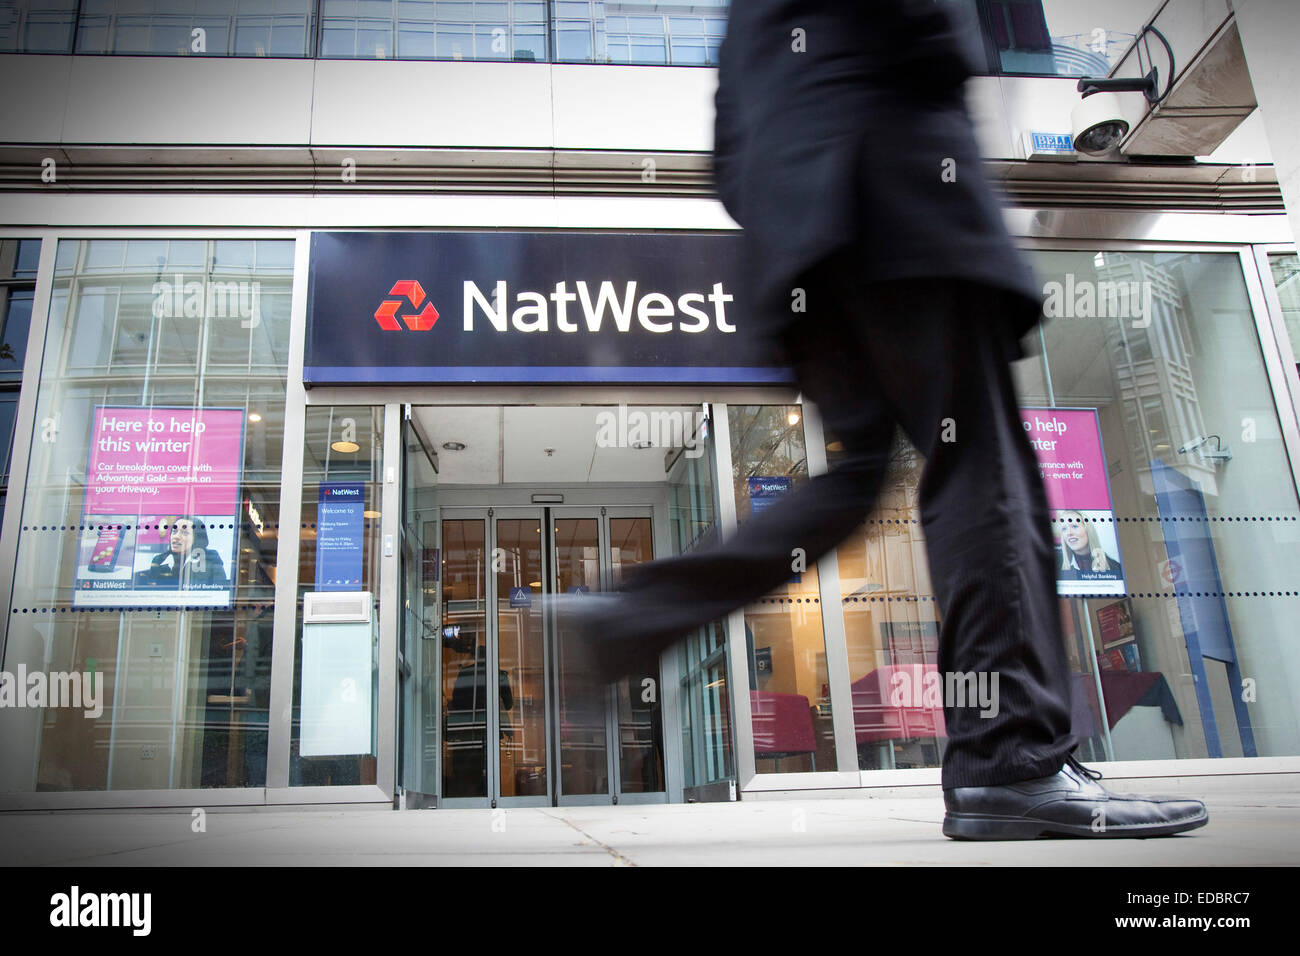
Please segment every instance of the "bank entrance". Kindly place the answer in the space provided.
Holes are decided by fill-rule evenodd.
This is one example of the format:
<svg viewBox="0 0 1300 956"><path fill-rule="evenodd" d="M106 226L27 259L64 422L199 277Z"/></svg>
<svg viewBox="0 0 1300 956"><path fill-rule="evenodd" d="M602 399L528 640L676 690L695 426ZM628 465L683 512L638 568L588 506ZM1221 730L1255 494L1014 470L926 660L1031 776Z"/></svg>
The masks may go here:
<svg viewBox="0 0 1300 956"><path fill-rule="evenodd" d="M582 597L618 587L626 573L637 564L673 553L684 521L698 529L711 509L711 488L700 487L707 439L707 418L698 406L633 409L603 406L437 406L408 408L404 415L404 477L401 546L403 623L398 666L400 780L410 806L493 807L666 802L681 764L680 732L678 654L650 654L614 685L597 685L575 668L573 638L555 617L553 595ZM656 432L618 432L629 417L657 415Z"/></svg>

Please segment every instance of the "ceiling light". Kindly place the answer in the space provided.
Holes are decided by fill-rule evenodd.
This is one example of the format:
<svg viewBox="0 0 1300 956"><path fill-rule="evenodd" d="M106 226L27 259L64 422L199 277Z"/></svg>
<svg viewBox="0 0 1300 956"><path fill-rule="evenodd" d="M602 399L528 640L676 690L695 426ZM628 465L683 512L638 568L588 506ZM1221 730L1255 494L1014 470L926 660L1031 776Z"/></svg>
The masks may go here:
<svg viewBox="0 0 1300 956"><path fill-rule="evenodd" d="M332 442L330 447L333 451L341 453L354 453L358 451L360 447L357 443L343 440Z"/></svg>
<svg viewBox="0 0 1300 956"><path fill-rule="evenodd" d="M250 412L248 415L248 420L254 423L262 421L262 417L259 413L255 412Z"/></svg>
<svg viewBox="0 0 1300 956"><path fill-rule="evenodd" d="M465 443L457 441L448 441L443 443L441 447L445 450L450 451L460 451L465 449L466 447Z"/></svg>
<svg viewBox="0 0 1300 956"><path fill-rule="evenodd" d="M799 424L800 419L800 415L798 411L792 410L789 414L787 420L791 426Z"/></svg>
<svg viewBox="0 0 1300 956"><path fill-rule="evenodd" d="M364 517L370 519L376 519L381 517L381 512L373 510L366 510L362 512Z"/></svg>

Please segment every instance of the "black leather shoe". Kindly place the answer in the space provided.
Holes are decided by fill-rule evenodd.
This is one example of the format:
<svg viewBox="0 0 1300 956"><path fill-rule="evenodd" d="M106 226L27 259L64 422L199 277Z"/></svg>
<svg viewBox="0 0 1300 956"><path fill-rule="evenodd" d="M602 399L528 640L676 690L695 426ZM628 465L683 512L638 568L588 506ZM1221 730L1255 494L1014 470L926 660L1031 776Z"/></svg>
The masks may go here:
<svg viewBox="0 0 1300 956"><path fill-rule="evenodd" d="M999 786L957 788L943 791L947 810L943 825L943 834L957 840L1021 840L1049 836L1063 836L1093 838L1136 838L1165 836L1204 826L1208 821L1208 811L1201 801L1184 797L1113 794L1097 782L1102 774L1084 767L1071 754L1058 774Z"/></svg>

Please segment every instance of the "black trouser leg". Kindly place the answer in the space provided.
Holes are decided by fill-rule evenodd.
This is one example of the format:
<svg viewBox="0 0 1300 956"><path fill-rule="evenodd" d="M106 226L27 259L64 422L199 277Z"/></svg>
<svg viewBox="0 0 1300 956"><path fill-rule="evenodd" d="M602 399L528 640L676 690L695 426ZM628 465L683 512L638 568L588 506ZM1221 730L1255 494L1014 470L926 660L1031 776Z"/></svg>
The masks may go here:
<svg viewBox="0 0 1300 956"><path fill-rule="evenodd" d="M941 623L939 669L942 675L974 675L993 695L992 706L945 704L948 744L943 759L943 787L993 785L1055 773L1076 743L1070 732L1068 667L1061 632L1048 507L1036 458L1022 427L1009 366L1017 343L1001 316L1001 293L969 283L893 283L868 306L882 315L904 317L894 322L867 321L866 327L881 385L906 432L926 460L920 492L920 509Z"/></svg>
<svg viewBox="0 0 1300 956"><path fill-rule="evenodd" d="M831 262L807 278L808 314L785 338L803 393L817 403L828 431L845 444L846 456L833 472L813 478L790 496L744 524L734 538L716 549L640 566L630 578L623 630L646 649L663 650L689 631L757 598L792 576L793 549L802 548L809 564L834 547L867 517L885 473L895 421L928 459L921 490L921 511L941 620L940 673L981 675L997 707L945 702L948 742L943 761L943 787L992 785L1054 773L1075 744L1069 733L1068 675L1059 623L1047 506L1036 461L1021 426L1009 366L1016 341L1001 317L1002 292L958 281L916 280L864 286L854 282L851 263Z"/></svg>

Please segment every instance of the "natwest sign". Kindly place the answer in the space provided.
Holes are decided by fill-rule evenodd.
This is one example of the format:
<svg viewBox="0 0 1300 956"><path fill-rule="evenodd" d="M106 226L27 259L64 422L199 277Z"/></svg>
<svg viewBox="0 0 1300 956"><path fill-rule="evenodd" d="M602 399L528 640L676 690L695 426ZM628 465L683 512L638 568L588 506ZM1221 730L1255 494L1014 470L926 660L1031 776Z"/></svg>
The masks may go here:
<svg viewBox="0 0 1300 956"><path fill-rule="evenodd" d="M711 324L723 333L734 333L737 329L725 320L725 304L734 301L734 296L726 293L721 282L716 282L710 295L693 292L684 293L675 301L660 292L642 292L638 297L636 280L627 281L616 294L614 282L602 281L594 295L585 281L574 282L575 292L567 291L568 282L560 281L548 296L532 290L518 292L507 324L507 304L510 300L507 281L497 281L491 303L473 281L464 282L464 331L473 332L475 311L479 309L497 332L504 332L510 327L522 332L545 332L550 330L551 305L554 305L555 329L567 333L585 330L596 334L606 327L607 314L613 327L624 334L631 330L634 317L639 326L652 333L663 334L679 331L696 334L708 331ZM712 306L711 316L698 307L706 301ZM576 302L581 306L570 314L569 305Z"/></svg>
<svg viewBox="0 0 1300 956"><path fill-rule="evenodd" d="M304 378L308 384L480 382L631 383L747 383L791 381L760 339L740 281L739 236L489 232L425 233L316 233L312 236L308 339Z"/></svg>

